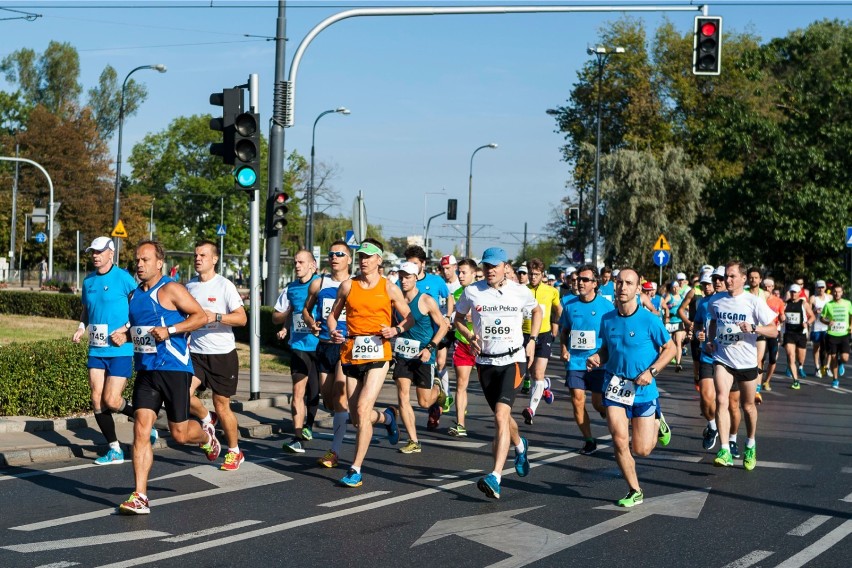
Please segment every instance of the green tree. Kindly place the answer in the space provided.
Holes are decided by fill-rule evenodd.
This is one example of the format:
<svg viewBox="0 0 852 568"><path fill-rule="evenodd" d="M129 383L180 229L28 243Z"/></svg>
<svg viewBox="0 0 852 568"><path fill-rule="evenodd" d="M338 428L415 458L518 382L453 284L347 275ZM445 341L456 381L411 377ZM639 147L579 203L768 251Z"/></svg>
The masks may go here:
<svg viewBox="0 0 852 568"><path fill-rule="evenodd" d="M76 50L71 44L51 41L43 54L38 55L31 48L22 48L5 57L0 64L0 68L8 82L18 85L24 100L31 105L41 104L49 111L55 114L73 112L82 88L78 80L80 71L79 56Z"/></svg>
<svg viewBox="0 0 852 568"><path fill-rule="evenodd" d="M99 131L102 137L107 140L111 138L117 129L119 120L119 114L121 103L121 86L118 82L116 70L110 65L106 65L99 78L98 85L88 91L89 100L88 105L91 109ZM147 90L145 86L131 78L127 83L125 90L124 105L124 112L125 118L135 115L139 107L147 97Z"/></svg>

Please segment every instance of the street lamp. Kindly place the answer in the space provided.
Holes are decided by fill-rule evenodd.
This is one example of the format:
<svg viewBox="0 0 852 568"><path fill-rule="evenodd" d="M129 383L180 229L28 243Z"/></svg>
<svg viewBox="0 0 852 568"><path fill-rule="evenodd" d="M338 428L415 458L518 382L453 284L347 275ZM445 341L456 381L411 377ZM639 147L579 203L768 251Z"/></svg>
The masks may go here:
<svg viewBox="0 0 852 568"><path fill-rule="evenodd" d="M310 178L307 196L306 225L305 241L307 250L312 251L314 242L314 209L315 203L314 184L315 146L315 137L317 124L322 117L328 114L335 113L346 115L350 115L350 110L344 107L337 107L339 108L324 111L319 114L314 122L312 132L312 141L310 167Z"/></svg>
<svg viewBox="0 0 852 568"><path fill-rule="evenodd" d="M471 221L472 199L473 161L474 157L478 151L487 148L495 149L499 146L495 143L492 143L483 145L475 149L471 155L470 161L469 178L469 198L467 218L466 237L466 257L471 259Z"/></svg>
<svg viewBox="0 0 852 568"><path fill-rule="evenodd" d="M118 142L116 166L115 191L113 223L113 228L117 225L119 220L120 202L120 188L122 139L123 133L124 110L125 92L128 81L131 75L137 71L145 69L150 69L155 70L161 73L165 73L168 70L164 64L148 65L140 66L130 71L126 76L122 86L119 113L119 119Z"/></svg>
<svg viewBox="0 0 852 568"><path fill-rule="evenodd" d="M596 119L597 127L597 132L595 162L596 166L594 190L593 243L592 242L593 249L592 253L593 261L596 267L598 266L599 215L599 195L600 173L601 131L601 86L603 69L610 55L626 53L624 47L616 47L610 48L601 46L587 48L587 54L596 56L598 73L597 106L597 115Z"/></svg>

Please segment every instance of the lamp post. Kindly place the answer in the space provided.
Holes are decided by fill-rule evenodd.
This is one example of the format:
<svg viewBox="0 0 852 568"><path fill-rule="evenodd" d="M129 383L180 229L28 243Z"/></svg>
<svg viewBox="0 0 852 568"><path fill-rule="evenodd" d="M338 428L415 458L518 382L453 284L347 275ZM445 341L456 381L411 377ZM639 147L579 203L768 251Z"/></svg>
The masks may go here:
<svg viewBox="0 0 852 568"><path fill-rule="evenodd" d="M466 257L471 259L471 236L472 197L473 163L474 158L477 152L486 148L496 149L499 146L495 143L490 143L476 148L471 155L470 161L469 178L469 196L466 233Z"/></svg>
<svg viewBox="0 0 852 568"><path fill-rule="evenodd" d="M598 266L599 217L599 195L600 173L601 131L601 89L603 69L608 59L611 54L623 54L626 50L622 47L616 47L610 48L601 46L587 48L587 54L596 56L598 73L597 78L598 85L597 92L597 109L596 126L597 130L596 141L595 168L594 201L592 257L595 266Z"/></svg>
<svg viewBox="0 0 852 568"><path fill-rule="evenodd" d="M317 124L322 117L328 114L337 113L345 115L349 115L351 111L344 107L339 107L336 109L332 109L321 112L314 121L312 132L312 139L310 169L310 178L307 196L306 225L305 241L307 250L312 251L314 242L314 208L315 204L314 185L315 153L315 137Z"/></svg>
<svg viewBox="0 0 852 568"><path fill-rule="evenodd" d="M156 64L152 65L147 65L136 67L127 74L122 84L119 113L119 120L118 141L116 167L115 190L113 224L113 228L118 224L120 208L120 179L121 173L123 125L124 119L124 108L125 94L127 83L131 75L137 71L145 69L150 69L155 70L161 73L165 73L168 70L164 64Z"/></svg>

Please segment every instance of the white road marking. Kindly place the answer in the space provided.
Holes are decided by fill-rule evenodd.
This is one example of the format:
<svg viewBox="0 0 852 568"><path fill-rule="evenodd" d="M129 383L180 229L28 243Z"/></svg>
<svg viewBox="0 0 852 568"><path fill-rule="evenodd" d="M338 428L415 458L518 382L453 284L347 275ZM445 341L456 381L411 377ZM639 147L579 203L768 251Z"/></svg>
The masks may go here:
<svg viewBox="0 0 852 568"><path fill-rule="evenodd" d="M814 515L803 523L786 534L793 536L804 536L820 526L833 517L825 515Z"/></svg>
<svg viewBox="0 0 852 568"><path fill-rule="evenodd" d="M803 550L779 564L776 568L800 568L833 546L838 543L852 532L852 520L846 520L845 522Z"/></svg>
<svg viewBox="0 0 852 568"><path fill-rule="evenodd" d="M841 499L841 501L848 502L852 502L852 493Z"/></svg>
<svg viewBox="0 0 852 568"><path fill-rule="evenodd" d="M463 449L476 449L488 445L488 442L467 442L451 440L429 439L421 438L419 443L426 445L442 446L445 447Z"/></svg>
<svg viewBox="0 0 852 568"><path fill-rule="evenodd" d="M245 520L217 527L213 527L206 529L162 539L165 542L169 542L174 543L186 541L204 537L257 524L262 523L262 521L256 520Z"/></svg>
<svg viewBox="0 0 852 568"><path fill-rule="evenodd" d="M35 568L68 568L79 565L81 563L66 561L61 561L49 564L41 565Z"/></svg>
<svg viewBox="0 0 852 568"><path fill-rule="evenodd" d="M756 550L739 559L732 562L724 566L723 568L747 568L757 563L773 554L771 551Z"/></svg>
<svg viewBox="0 0 852 568"><path fill-rule="evenodd" d="M812 465L798 464L781 462L767 461L758 460L757 467L764 468L784 469L795 470L808 471L812 470Z"/></svg>
<svg viewBox="0 0 852 568"><path fill-rule="evenodd" d="M77 538L66 539L9 545L0 547L9 550L22 553L40 552L105 544L113 544L120 542L139 540L169 536L169 533L149 530L135 531L121 533L113 533L102 535L95 535Z"/></svg>
<svg viewBox="0 0 852 568"><path fill-rule="evenodd" d="M852 473L852 467L845 466L841 468L841 472L844 473Z"/></svg>
<svg viewBox="0 0 852 568"><path fill-rule="evenodd" d="M635 458L638 460L667 461L671 461L695 463L701 462L704 458L704 456L681 455L675 455L667 453L661 453L659 454L652 454L648 456L640 457Z"/></svg>
<svg viewBox="0 0 852 568"><path fill-rule="evenodd" d="M376 491L362 494L352 497L341 499L326 503L320 504L317 506L330 508L348 504L381 496L390 493L390 491Z"/></svg>

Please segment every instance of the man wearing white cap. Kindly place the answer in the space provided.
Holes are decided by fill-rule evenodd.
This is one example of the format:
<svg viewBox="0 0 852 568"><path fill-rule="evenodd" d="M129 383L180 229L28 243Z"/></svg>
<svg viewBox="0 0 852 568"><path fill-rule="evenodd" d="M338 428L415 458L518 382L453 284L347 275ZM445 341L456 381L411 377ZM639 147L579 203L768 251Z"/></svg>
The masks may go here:
<svg viewBox="0 0 852 568"><path fill-rule="evenodd" d="M827 360L826 351L824 348L824 340L828 327L821 319L820 315L825 305L831 299L826 293L826 282L823 280L817 280L815 284L815 290L809 301L812 310L816 317L811 330L810 339L812 343L814 366L816 370L815 375L818 379L827 375Z"/></svg>
<svg viewBox="0 0 852 568"><path fill-rule="evenodd" d="M447 308L444 312L445 322L448 328L454 317L455 292L462 287L458 274L458 262L455 256L451 254L443 256L440 260L439 265L441 276L445 282L449 293L447 300ZM453 344L455 336L451 333L447 333L439 344L436 353L436 369L437 375L440 380L444 395L443 399L445 412L451 410L451 405L447 396L449 389L449 380L446 366L449 349Z"/></svg>
<svg viewBox="0 0 852 568"><path fill-rule="evenodd" d="M815 318L810 306L806 299L800 295L801 285L794 284L789 287L790 297L786 302L783 317L785 331L783 339L784 348L787 355L787 364L793 379L791 388L796 390L800 389L800 370L804 363L807 343L807 329Z"/></svg>
<svg viewBox="0 0 852 568"><path fill-rule="evenodd" d="M529 283L529 270L527 265L524 262L517 270L518 280L519 284L526 285Z"/></svg>
<svg viewBox="0 0 852 568"><path fill-rule="evenodd" d="M123 337L128 327L128 314L129 296L136 287L136 282L130 274L114 264L115 245L109 237L97 237L85 251L91 253L95 271L89 274L83 282L82 295L83 308L79 325L72 338L75 343L79 343L85 332L88 336L88 359L87 363L94 415L99 428L110 446L108 452L95 460L96 465L122 464L125 456L117 439L112 412L119 412L130 418L134 416L134 408L122 395L127 379L132 373L133 345L120 340L119 344L112 338L114 332ZM156 428L151 431L151 443L157 440Z"/></svg>

